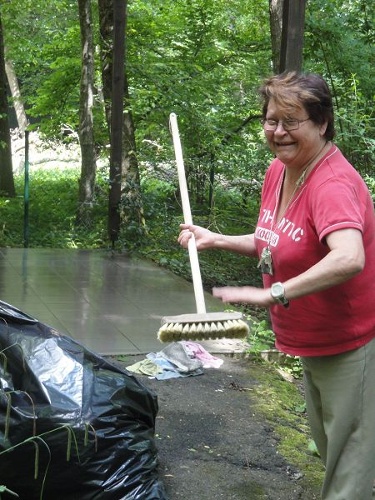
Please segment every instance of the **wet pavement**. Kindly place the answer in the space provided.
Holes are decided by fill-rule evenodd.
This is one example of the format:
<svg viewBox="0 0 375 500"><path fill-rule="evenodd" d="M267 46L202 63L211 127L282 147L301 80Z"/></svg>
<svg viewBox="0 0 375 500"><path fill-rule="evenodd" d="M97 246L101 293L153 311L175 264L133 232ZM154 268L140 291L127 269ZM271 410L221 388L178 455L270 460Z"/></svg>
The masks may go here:
<svg viewBox="0 0 375 500"><path fill-rule="evenodd" d="M105 250L25 249L6 249L0 249L0 299L18 308L29 315L82 343L85 347L102 355L141 354L158 351L166 347L157 338L161 317L195 312L195 302L192 284L146 260L131 258L125 255ZM210 353L234 353L243 351L246 346L244 341L222 339L199 342ZM224 311L223 304L206 292L205 297L207 312Z"/></svg>

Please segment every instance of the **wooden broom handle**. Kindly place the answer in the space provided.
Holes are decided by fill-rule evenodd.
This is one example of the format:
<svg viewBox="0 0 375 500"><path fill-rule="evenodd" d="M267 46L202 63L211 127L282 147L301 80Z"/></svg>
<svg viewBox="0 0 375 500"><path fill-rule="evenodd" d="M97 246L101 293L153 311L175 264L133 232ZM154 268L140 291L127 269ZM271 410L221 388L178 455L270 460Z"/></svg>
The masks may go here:
<svg viewBox="0 0 375 500"><path fill-rule="evenodd" d="M187 186L182 151L177 121L177 117L175 113L170 113L170 127L172 135L177 167L179 184L184 220L185 224L193 224ZM206 313L204 294L199 264L198 253L195 242L194 234L188 241L188 248L195 298L197 313Z"/></svg>

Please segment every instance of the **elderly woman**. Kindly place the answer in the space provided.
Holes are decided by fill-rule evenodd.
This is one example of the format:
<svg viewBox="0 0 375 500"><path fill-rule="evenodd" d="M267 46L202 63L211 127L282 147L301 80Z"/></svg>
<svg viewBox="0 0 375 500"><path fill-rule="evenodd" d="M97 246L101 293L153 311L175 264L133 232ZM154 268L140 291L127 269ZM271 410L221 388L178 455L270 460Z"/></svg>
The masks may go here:
<svg viewBox="0 0 375 500"><path fill-rule="evenodd" d="M325 477L322 489L322 500L367 500L371 498L375 467L375 218L372 200L364 181L332 142L334 135L333 104L328 86L320 76L312 74L285 73L269 78L260 89L263 100L263 128L269 146L275 156L265 175L259 218L254 234L239 236L221 235L195 225L181 225L180 244L186 247L189 237L194 234L198 250L209 248L228 250L258 258L264 285L263 289L251 286L215 288L212 293L224 302L243 303L269 308L277 348L290 355L300 356L303 364L307 410L313 436L325 466Z"/></svg>

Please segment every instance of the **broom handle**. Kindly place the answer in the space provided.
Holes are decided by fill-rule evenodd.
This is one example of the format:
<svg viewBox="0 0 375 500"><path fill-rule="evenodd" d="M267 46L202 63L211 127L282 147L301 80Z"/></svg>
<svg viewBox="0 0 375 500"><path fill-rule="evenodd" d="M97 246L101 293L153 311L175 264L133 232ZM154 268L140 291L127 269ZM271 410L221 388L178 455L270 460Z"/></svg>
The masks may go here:
<svg viewBox="0 0 375 500"><path fill-rule="evenodd" d="M175 113L170 113L170 125L175 153L180 191L183 213L185 224L193 224L188 193L181 145L177 121L177 117ZM192 235L188 242L188 248L195 298L197 314L206 313L205 301L199 264L198 254L195 242L194 234Z"/></svg>

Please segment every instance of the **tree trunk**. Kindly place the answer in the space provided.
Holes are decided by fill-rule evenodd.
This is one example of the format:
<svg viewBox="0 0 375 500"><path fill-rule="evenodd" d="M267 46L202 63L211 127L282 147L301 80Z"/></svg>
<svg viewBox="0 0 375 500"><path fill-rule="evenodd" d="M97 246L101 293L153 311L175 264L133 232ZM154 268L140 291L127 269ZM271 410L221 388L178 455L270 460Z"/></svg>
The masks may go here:
<svg viewBox="0 0 375 500"><path fill-rule="evenodd" d="M284 0L283 11L282 36L281 41L280 60L279 71L302 71L304 31L305 13L305 6L306 0Z"/></svg>
<svg viewBox="0 0 375 500"><path fill-rule="evenodd" d="M275 73L280 73L284 71L301 71L302 65L305 10L305 6L306 0L269 0L270 23L272 52L272 59L273 69Z"/></svg>
<svg viewBox="0 0 375 500"><path fill-rule="evenodd" d="M79 125L79 129L78 133L80 142L81 154L81 174L79 182L78 207L76 220L77 224L91 226L91 215L94 196L96 173L96 160L95 143L93 125L93 99L94 77L94 55L92 23L91 0L78 0L81 40L81 71L80 94Z"/></svg>
<svg viewBox="0 0 375 500"><path fill-rule="evenodd" d="M274 73L276 74L280 72L280 54L281 46L282 28L283 12L284 0L269 0L270 26L271 36L272 58L272 64Z"/></svg>
<svg viewBox="0 0 375 500"><path fill-rule="evenodd" d="M11 93L13 101L13 105L16 113L19 132L23 135L28 125L28 121L24 106L22 101L19 87L13 64L6 56L7 51L5 46L5 69L9 86Z"/></svg>
<svg viewBox="0 0 375 500"><path fill-rule="evenodd" d="M109 214L108 228L110 238L113 244L118 239L120 230L127 237L137 239L144 228L143 208L140 187L138 163L136 153L133 117L129 107L129 96L125 62L126 58L125 45L126 19L126 11L127 3L122 0L99 0L100 27L102 44L101 53L103 96L107 121L110 129L111 145L110 173Z"/></svg>
<svg viewBox="0 0 375 500"><path fill-rule="evenodd" d="M125 44L126 6L124 0L113 0L113 42L112 87L111 112L111 143L110 166L109 216L108 227L110 239L113 243L119 239L120 224L121 180L122 145L123 115L124 77Z"/></svg>
<svg viewBox="0 0 375 500"><path fill-rule="evenodd" d="M12 167L12 160L11 143L9 123L7 85L7 80L5 68L5 56L3 30L1 15L0 16L0 195L5 195L9 197L13 197L16 195Z"/></svg>
<svg viewBox="0 0 375 500"><path fill-rule="evenodd" d="M112 85L112 62L113 40L113 0L98 0L99 13L100 35L101 44L100 49L101 66L102 88L103 99L107 124L109 134L108 139L110 142L111 118L111 107Z"/></svg>

